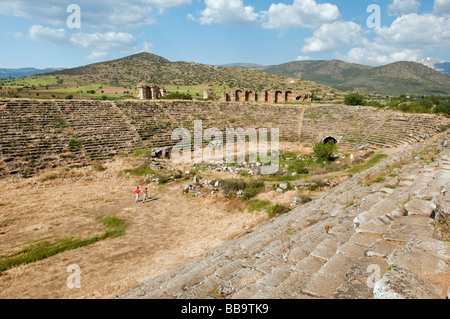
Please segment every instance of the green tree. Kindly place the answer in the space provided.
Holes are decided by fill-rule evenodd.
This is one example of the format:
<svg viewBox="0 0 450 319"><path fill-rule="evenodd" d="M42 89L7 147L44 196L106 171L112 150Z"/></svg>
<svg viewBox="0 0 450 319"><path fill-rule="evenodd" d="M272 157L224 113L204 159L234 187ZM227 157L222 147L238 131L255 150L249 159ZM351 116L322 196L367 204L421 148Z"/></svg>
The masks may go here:
<svg viewBox="0 0 450 319"><path fill-rule="evenodd" d="M355 106L358 105L365 105L365 100L363 96L357 93L353 93L346 96L345 97L344 103L347 105Z"/></svg>
<svg viewBox="0 0 450 319"><path fill-rule="evenodd" d="M336 142L332 141L326 143L320 142L316 143L313 148L314 154L314 155L317 159L318 164L319 163L326 162L330 162L334 160L334 156L338 149L338 146Z"/></svg>

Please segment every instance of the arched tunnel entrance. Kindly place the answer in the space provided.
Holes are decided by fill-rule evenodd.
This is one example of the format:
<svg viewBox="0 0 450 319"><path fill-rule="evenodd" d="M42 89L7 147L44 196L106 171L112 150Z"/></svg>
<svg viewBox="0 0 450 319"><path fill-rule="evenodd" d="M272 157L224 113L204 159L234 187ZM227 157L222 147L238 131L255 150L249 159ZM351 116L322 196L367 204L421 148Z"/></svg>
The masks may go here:
<svg viewBox="0 0 450 319"><path fill-rule="evenodd" d="M328 136L324 138L322 142L325 144L327 144L331 142L335 144L337 144L339 142L337 138L332 136Z"/></svg>

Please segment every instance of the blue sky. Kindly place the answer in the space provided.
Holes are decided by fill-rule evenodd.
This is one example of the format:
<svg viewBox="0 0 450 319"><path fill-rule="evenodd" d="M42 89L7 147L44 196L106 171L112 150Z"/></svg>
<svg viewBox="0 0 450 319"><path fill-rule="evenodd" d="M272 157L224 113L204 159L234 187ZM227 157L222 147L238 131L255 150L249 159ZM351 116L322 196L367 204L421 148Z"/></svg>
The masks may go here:
<svg viewBox="0 0 450 319"><path fill-rule="evenodd" d="M340 59L349 62L370 65L381 65L403 60L420 62L423 57L430 57L450 61L450 0L137 0L133 1L127 0L0 0L0 39L2 46L0 53L0 67L16 68L21 67L74 67L119 58L144 51L154 53L175 62L180 60L215 65L237 62L250 62L265 65L279 64L296 60Z"/></svg>

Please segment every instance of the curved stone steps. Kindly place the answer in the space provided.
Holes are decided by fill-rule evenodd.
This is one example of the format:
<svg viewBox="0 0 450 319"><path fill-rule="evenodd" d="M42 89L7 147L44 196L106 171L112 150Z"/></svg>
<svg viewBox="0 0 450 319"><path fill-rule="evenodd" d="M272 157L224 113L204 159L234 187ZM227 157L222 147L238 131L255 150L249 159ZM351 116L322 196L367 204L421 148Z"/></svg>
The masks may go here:
<svg viewBox="0 0 450 319"><path fill-rule="evenodd" d="M388 267L410 269L417 263L416 272L412 275L417 276L435 291L439 290L434 282L427 280L422 276L449 273L450 243L433 239L433 228L430 224L430 217L425 209L431 201L419 202L410 200L422 191L439 190L449 182L442 173L448 166L448 155L439 158L437 163L422 164L412 159L412 154L410 150L394 155L378 165L338 186L331 191L289 213L257 227L250 233L241 236L207 252L201 257L175 268L163 275L150 279L115 298L237 298L242 299L299 298L373 298L382 294L374 294L375 277L379 280L376 292L390 289L380 285L396 272L387 272ZM382 190L390 180L370 187L361 185L359 180L368 174L381 171L389 165L406 158L412 162L400 169L397 177L406 183L401 183L389 193ZM426 296L437 296L428 291ZM353 205L345 204L350 200L354 201ZM415 208L421 214L413 214ZM421 258L419 264L414 257ZM409 287L416 290L422 287ZM399 202L406 207L399 206Z"/></svg>

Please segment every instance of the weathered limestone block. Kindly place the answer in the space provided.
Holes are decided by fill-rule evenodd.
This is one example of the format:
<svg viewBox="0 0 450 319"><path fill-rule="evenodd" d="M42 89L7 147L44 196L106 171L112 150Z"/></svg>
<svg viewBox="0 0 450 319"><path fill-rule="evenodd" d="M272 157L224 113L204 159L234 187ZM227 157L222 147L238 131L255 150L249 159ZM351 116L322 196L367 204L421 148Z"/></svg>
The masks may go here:
<svg viewBox="0 0 450 319"><path fill-rule="evenodd" d="M425 280L417 276L417 275L402 268L394 268L385 275L382 279L375 283L373 294L375 299L441 299L441 288L437 285L431 282Z"/></svg>

